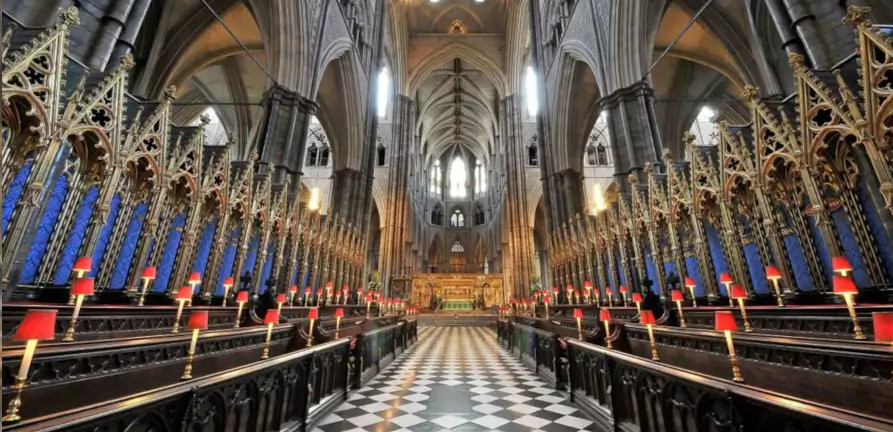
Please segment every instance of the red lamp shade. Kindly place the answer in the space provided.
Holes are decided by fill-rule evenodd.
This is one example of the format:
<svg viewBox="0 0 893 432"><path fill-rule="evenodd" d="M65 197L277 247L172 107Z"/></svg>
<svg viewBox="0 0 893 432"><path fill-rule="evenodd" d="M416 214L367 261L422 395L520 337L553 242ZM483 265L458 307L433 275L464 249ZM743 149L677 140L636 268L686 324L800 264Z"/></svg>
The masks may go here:
<svg viewBox="0 0 893 432"><path fill-rule="evenodd" d="M547 304L551 302L551 297L547 296L543 297L543 301L546 305Z"/></svg>
<svg viewBox="0 0 893 432"><path fill-rule="evenodd" d="M722 272L720 276L720 282L723 284L729 284L733 283L733 279L729 273Z"/></svg>
<svg viewBox="0 0 893 432"><path fill-rule="evenodd" d="M190 315L187 324L187 328L191 330L206 330L208 327L208 311L204 310L202 311L193 311Z"/></svg>
<svg viewBox="0 0 893 432"><path fill-rule="evenodd" d="M852 270L852 266L846 257L841 256L837 256L832 258L832 269L836 272L840 272L844 271L848 272Z"/></svg>
<svg viewBox="0 0 893 432"><path fill-rule="evenodd" d="M313 308L309 310L308 315L308 319L312 319L314 320L318 319L319 315L319 311L318 308Z"/></svg>
<svg viewBox="0 0 893 432"><path fill-rule="evenodd" d="M197 272L192 272L189 277L188 282L191 283L196 284L200 284L201 282L201 273Z"/></svg>
<svg viewBox="0 0 893 432"><path fill-rule="evenodd" d="M223 286L228 287L232 287L234 284L234 279L231 277L226 277L223 282Z"/></svg>
<svg viewBox="0 0 893 432"><path fill-rule="evenodd" d="M344 315L344 313L343 308L337 308L336 310L335 308L334 315L336 317L343 317Z"/></svg>
<svg viewBox="0 0 893 432"><path fill-rule="evenodd" d="M588 289L591 289L593 285L590 281L585 281L584 283L584 287Z"/></svg>
<svg viewBox="0 0 893 432"><path fill-rule="evenodd" d="M321 289L317 289L316 294L317 296L321 296L323 292L324 291L320 288Z"/></svg>
<svg viewBox="0 0 893 432"><path fill-rule="evenodd" d="M583 315L582 309L579 308L575 308L573 314L574 318L576 319L580 319L584 316Z"/></svg>
<svg viewBox="0 0 893 432"><path fill-rule="evenodd" d="M94 285L95 281L94 278L78 278L73 281L71 286L70 293L72 295L94 295Z"/></svg>
<svg viewBox="0 0 893 432"><path fill-rule="evenodd" d="M839 294L854 294L858 292L858 291L852 279L848 277L835 275L833 278L833 289L834 293Z"/></svg>
<svg viewBox="0 0 893 432"><path fill-rule="evenodd" d="M671 300L674 301L684 301L684 297L682 292L679 290L672 290L671 293Z"/></svg>
<svg viewBox="0 0 893 432"><path fill-rule="evenodd" d="M264 324L278 324L279 320L279 311L276 309L268 309L266 312L264 319Z"/></svg>
<svg viewBox="0 0 893 432"><path fill-rule="evenodd" d="M552 291L554 293L558 293L559 290L558 289L556 286L553 286Z"/></svg>
<svg viewBox="0 0 893 432"><path fill-rule="evenodd" d="M633 293L631 297L632 297L632 301L636 303L641 303L643 300L641 293Z"/></svg>
<svg viewBox="0 0 893 432"><path fill-rule="evenodd" d="M281 293L277 295L275 300L277 304L278 303L285 303L286 301L286 295Z"/></svg>
<svg viewBox="0 0 893 432"><path fill-rule="evenodd" d="M872 317L874 332L874 339L878 342L893 342L893 312L873 312Z"/></svg>
<svg viewBox="0 0 893 432"><path fill-rule="evenodd" d="M364 288L362 285L358 287L357 292L358 294L362 294L364 292Z"/></svg>
<svg viewBox="0 0 893 432"><path fill-rule="evenodd" d="M22 322L19 326L12 339L18 341L37 340L52 340L54 336L55 325L57 310L51 309L40 309L38 310L28 310Z"/></svg>
<svg viewBox="0 0 893 432"><path fill-rule="evenodd" d="M733 285L731 288L731 296L733 299L746 298L748 298L747 293L743 287L739 285Z"/></svg>
<svg viewBox="0 0 893 432"><path fill-rule="evenodd" d="M609 297L610 296L613 294L613 290L609 287L607 288L606 289L606 293Z"/></svg>
<svg viewBox="0 0 893 432"><path fill-rule="evenodd" d="M566 290L569 292L573 292L574 290L574 289L573 285L569 284L566 286Z"/></svg>
<svg viewBox="0 0 893 432"><path fill-rule="evenodd" d="M308 286L305 289L305 293L308 295L312 293L312 288Z"/></svg>
<svg viewBox="0 0 893 432"><path fill-rule="evenodd" d="M656 325L656 320L654 315L651 310L643 310L640 315L640 323L644 325Z"/></svg>
<svg viewBox="0 0 893 432"><path fill-rule="evenodd" d="M328 281L327 283L326 281L325 288L328 289L332 289L334 287L334 283L332 281Z"/></svg>
<svg viewBox="0 0 893 432"><path fill-rule="evenodd" d="M236 298L236 302L243 303L248 301L248 297L249 295L248 291L239 291L237 294Z"/></svg>
<svg viewBox="0 0 893 432"><path fill-rule="evenodd" d="M345 283L342 287L342 291L349 291L349 286L346 284Z"/></svg>
<svg viewBox="0 0 893 432"><path fill-rule="evenodd" d="M373 297L371 293L367 293L365 297L365 299L367 302L371 302L373 298Z"/></svg>
<svg viewBox="0 0 893 432"><path fill-rule="evenodd" d="M691 288L696 286L696 283L694 279L690 277L687 277L685 280L685 286Z"/></svg>
<svg viewBox="0 0 893 432"><path fill-rule="evenodd" d="M148 266L150 267L145 267L142 273L142 278L147 279L155 279L157 274L157 268L153 266Z"/></svg>
<svg viewBox="0 0 893 432"><path fill-rule="evenodd" d="M293 285L289 287L288 292L291 293L295 293L299 290L298 289L297 285Z"/></svg>
<svg viewBox="0 0 893 432"><path fill-rule="evenodd" d="M599 317L600 321L611 321L611 314L609 310L604 308L600 309L600 313Z"/></svg>
<svg viewBox="0 0 893 432"><path fill-rule="evenodd" d="M626 293L628 292L628 288L624 285L621 285L619 289L619 292L622 293Z"/></svg>
<svg viewBox="0 0 893 432"><path fill-rule="evenodd" d="M78 271L87 272L91 271L92 267L92 256L82 256L77 258L73 267L73 271Z"/></svg>
<svg viewBox="0 0 893 432"><path fill-rule="evenodd" d="M731 311L716 311L715 314L715 331L738 331L738 326L734 316Z"/></svg>
<svg viewBox="0 0 893 432"><path fill-rule="evenodd" d="M188 300L192 298L192 288L188 286L182 286L178 291L176 297L177 300Z"/></svg>
<svg viewBox="0 0 893 432"><path fill-rule="evenodd" d="M767 279L779 279L782 277L780 272L778 268L774 266L767 266L766 269L766 275Z"/></svg>

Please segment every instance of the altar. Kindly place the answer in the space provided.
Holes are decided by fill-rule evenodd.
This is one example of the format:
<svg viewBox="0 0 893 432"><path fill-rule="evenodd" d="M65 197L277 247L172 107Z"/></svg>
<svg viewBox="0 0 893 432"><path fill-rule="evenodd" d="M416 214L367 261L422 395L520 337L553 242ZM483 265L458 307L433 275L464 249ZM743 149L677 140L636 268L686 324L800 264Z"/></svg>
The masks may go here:
<svg viewBox="0 0 893 432"><path fill-rule="evenodd" d="M414 274L412 280L411 302L425 308L431 308L438 303L443 310L460 311L469 311L476 308L483 309L505 302L501 274L451 273L431 273L429 274Z"/></svg>

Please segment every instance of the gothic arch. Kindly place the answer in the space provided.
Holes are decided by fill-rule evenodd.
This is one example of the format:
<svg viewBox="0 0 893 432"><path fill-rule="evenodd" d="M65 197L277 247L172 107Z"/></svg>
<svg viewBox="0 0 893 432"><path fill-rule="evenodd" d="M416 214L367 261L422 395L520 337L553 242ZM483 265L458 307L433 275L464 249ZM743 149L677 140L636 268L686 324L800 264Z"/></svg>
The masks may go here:
<svg viewBox="0 0 893 432"><path fill-rule="evenodd" d="M335 44L332 53L340 53L339 57L334 58L327 63L313 94L320 106L317 116L326 131L335 154L333 166L334 172L346 167L357 170L362 169L363 115L367 95L360 83L360 67L351 51L344 51Z"/></svg>

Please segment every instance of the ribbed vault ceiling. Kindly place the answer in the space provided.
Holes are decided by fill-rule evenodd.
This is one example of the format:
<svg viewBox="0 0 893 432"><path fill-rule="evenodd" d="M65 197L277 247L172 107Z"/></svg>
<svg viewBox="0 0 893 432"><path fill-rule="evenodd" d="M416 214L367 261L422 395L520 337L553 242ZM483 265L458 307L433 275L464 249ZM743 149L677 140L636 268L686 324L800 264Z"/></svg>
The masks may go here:
<svg viewBox="0 0 893 432"><path fill-rule="evenodd" d="M419 118L417 128L427 160L439 157L443 152L456 146L460 146L482 160L487 160L493 146L496 123L496 91L492 83L478 70L472 67L468 62L456 58L446 62L439 68L430 73L418 91Z"/></svg>

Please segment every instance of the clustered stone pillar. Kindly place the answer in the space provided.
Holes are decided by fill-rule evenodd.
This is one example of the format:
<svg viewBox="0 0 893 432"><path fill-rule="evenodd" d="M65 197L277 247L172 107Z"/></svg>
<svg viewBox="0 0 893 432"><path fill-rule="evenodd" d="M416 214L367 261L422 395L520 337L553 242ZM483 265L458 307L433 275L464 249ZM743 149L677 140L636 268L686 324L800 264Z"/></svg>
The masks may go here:
<svg viewBox="0 0 893 432"><path fill-rule="evenodd" d="M645 175L644 168L647 162L658 163L662 145L655 114L653 89L646 82L640 82L621 89L602 99L600 104L608 113L608 125L612 140L612 153L614 157L615 175L624 193L632 193L627 175L635 175L639 185L647 185L648 180Z"/></svg>
<svg viewBox="0 0 893 432"><path fill-rule="evenodd" d="M277 185L289 182L288 200L296 200L300 189L301 170L310 120L318 108L316 103L280 85L272 86L265 94L263 101L264 113L257 143L260 156L259 167L270 173L272 184Z"/></svg>
<svg viewBox="0 0 893 432"><path fill-rule="evenodd" d="M508 223L508 243L511 261L508 281L514 289L514 297L526 297L530 291L531 278L535 273L533 265L533 229L528 213L527 193L525 172L526 148L523 138L521 123L521 111L523 107L520 96L516 94L502 99L501 119L502 131L501 136L503 145L506 150L505 167L506 188L507 192L505 210Z"/></svg>
<svg viewBox="0 0 893 432"><path fill-rule="evenodd" d="M408 245L410 233L409 176L409 154L413 144L416 113L415 105L411 98L401 95L395 98L393 130L389 164L390 168L387 191L388 200L383 214L384 226L381 237L381 243L378 267L382 281L386 284L392 277L405 269L411 261L411 249ZM387 289L384 295L391 295Z"/></svg>

